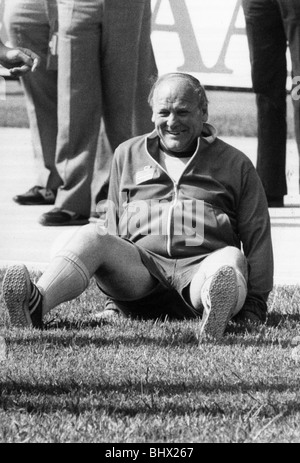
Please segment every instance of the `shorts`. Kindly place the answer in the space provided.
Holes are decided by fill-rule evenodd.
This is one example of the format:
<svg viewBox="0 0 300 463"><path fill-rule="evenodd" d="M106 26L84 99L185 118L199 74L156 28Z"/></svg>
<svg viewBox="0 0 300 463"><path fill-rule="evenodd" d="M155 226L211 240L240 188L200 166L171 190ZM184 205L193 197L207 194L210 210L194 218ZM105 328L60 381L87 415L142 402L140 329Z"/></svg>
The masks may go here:
<svg viewBox="0 0 300 463"><path fill-rule="evenodd" d="M183 258L167 258L145 249L138 245L134 244L138 250L143 263L150 273L158 282L155 288L147 295L140 299L132 301L122 301L111 298L115 304L124 314L128 316L146 319L168 318L173 319L178 319L197 318L202 316L203 308L195 309L191 304L189 297L189 286L201 263L205 259L206 255Z"/></svg>

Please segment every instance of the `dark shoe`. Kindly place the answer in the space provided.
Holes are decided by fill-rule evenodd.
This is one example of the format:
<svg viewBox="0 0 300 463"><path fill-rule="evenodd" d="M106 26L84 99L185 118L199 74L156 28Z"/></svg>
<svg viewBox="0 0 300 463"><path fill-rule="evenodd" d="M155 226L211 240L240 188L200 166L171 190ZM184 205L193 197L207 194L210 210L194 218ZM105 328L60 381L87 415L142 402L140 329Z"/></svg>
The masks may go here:
<svg viewBox="0 0 300 463"><path fill-rule="evenodd" d="M268 203L268 207L270 208L274 207L284 207L284 202L283 197L274 197L268 196L267 199Z"/></svg>
<svg viewBox="0 0 300 463"><path fill-rule="evenodd" d="M255 325L259 325L263 323L263 322L260 317L254 313L246 310L241 313L238 313L237 316L232 319L234 322L243 324L248 323Z"/></svg>
<svg viewBox="0 0 300 463"><path fill-rule="evenodd" d="M257 303L253 302L246 302L243 308L237 314L232 320L237 323L243 323L241 324L248 323L258 325L265 323L267 318L267 312L263 310L262 309Z"/></svg>
<svg viewBox="0 0 300 463"><path fill-rule="evenodd" d="M45 188L39 186L35 186L29 190L24 194L13 197L14 201L21 205L50 205L55 203L56 194L53 190Z"/></svg>
<svg viewBox="0 0 300 463"><path fill-rule="evenodd" d="M89 218L73 212L58 208L55 208L50 211L46 213L42 214L39 220L39 223L45 226L63 226L80 225L89 224Z"/></svg>
<svg viewBox="0 0 300 463"><path fill-rule="evenodd" d="M3 289L3 295L9 314L12 326L42 328L42 298L36 286L35 289L40 299L33 312L31 312L29 305L31 298L32 290L34 286L30 279L29 273L27 269L24 265L16 265L9 268L6 273L3 282L2 291Z"/></svg>

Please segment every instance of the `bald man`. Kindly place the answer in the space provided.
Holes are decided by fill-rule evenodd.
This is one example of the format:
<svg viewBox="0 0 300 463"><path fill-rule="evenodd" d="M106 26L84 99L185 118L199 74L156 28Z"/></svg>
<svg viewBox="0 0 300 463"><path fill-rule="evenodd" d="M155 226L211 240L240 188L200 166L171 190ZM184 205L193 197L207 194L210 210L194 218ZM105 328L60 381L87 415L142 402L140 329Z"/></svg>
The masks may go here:
<svg viewBox="0 0 300 463"><path fill-rule="evenodd" d="M189 74L172 73L161 76L153 85L149 98L155 130L150 134L133 138L120 145L114 153L108 200L97 205L101 219L96 223L82 227L54 258L36 285L32 284L26 266L14 266L8 269L3 285L3 293L13 325L42 327L43 316L60 303L75 298L86 289L92 276L96 279L99 289L109 297L118 313L143 318L167 317L180 319L199 318L199 338L210 337L218 341L222 338L229 320L238 317L241 321L265 322L268 296L273 284L273 261L268 208L263 188L253 165L246 155L217 138L215 128L208 123L208 105L205 91L198 80Z"/></svg>

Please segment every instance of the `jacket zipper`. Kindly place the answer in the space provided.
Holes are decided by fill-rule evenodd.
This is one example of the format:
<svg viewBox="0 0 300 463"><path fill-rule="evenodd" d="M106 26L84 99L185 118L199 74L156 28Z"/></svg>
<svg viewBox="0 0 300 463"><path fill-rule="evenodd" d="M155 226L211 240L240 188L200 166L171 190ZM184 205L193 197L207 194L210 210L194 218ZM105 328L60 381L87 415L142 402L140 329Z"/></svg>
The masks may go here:
<svg viewBox="0 0 300 463"><path fill-rule="evenodd" d="M172 257L171 249L171 245L172 241L171 236L172 218L172 214L175 208L178 201L178 190L179 192L178 183L174 181L167 171L163 168L160 163L155 160L149 152L147 148L147 137L145 140L146 151L147 155L152 159L159 168L165 172L172 182L174 187L174 198L171 206L169 212L168 220L167 225L167 252L170 257ZM200 139L199 140L198 138L197 147L194 154L188 162L183 171L179 179L179 182L184 174L184 173L191 161L195 154L199 149L200 143Z"/></svg>
<svg viewBox="0 0 300 463"><path fill-rule="evenodd" d="M172 216L175 216L174 213L175 208L178 202L178 183L173 180L174 190L174 198L171 205L169 212L168 220L167 225L168 234L167 237L167 252L170 257L172 256L172 251L171 253L172 245L171 247L172 241L171 233L172 231Z"/></svg>

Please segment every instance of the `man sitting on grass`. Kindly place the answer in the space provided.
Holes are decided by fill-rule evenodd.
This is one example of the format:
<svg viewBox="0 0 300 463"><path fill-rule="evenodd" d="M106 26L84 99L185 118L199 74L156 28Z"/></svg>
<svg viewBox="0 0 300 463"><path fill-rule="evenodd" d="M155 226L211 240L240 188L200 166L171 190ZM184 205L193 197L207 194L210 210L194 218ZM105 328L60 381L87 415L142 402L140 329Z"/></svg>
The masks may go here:
<svg viewBox="0 0 300 463"><path fill-rule="evenodd" d="M222 338L229 320L238 315L241 320L266 321L267 299L273 285L273 262L269 215L264 191L253 165L246 155L217 138L215 130L208 122L207 97L199 81L191 75L180 73L171 73L159 77L151 90L149 101L152 107L155 130L150 134L133 138L120 145L115 152L112 168L108 201L98 207L103 219L80 228L65 246L54 258L35 286L31 281L26 266L17 265L8 269L3 284L3 292L12 325L42 327L43 316L60 303L75 298L86 289L92 276L96 278L98 286L113 302L114 306L120 313L143 318L165 317L183 319L196 317L200 318L199 336L209 335L218 340Z"/></svg>
<svg viewBox="0 0 300 463"><path fill-rule="evenodd" d="M38 66L40 62L40 58L35 53L30 50L26 48L12 48L5 46L0 39L0 64L5 67L9 69L11 75L16 77L24 74L31 70L33 73Z"/></svg>

